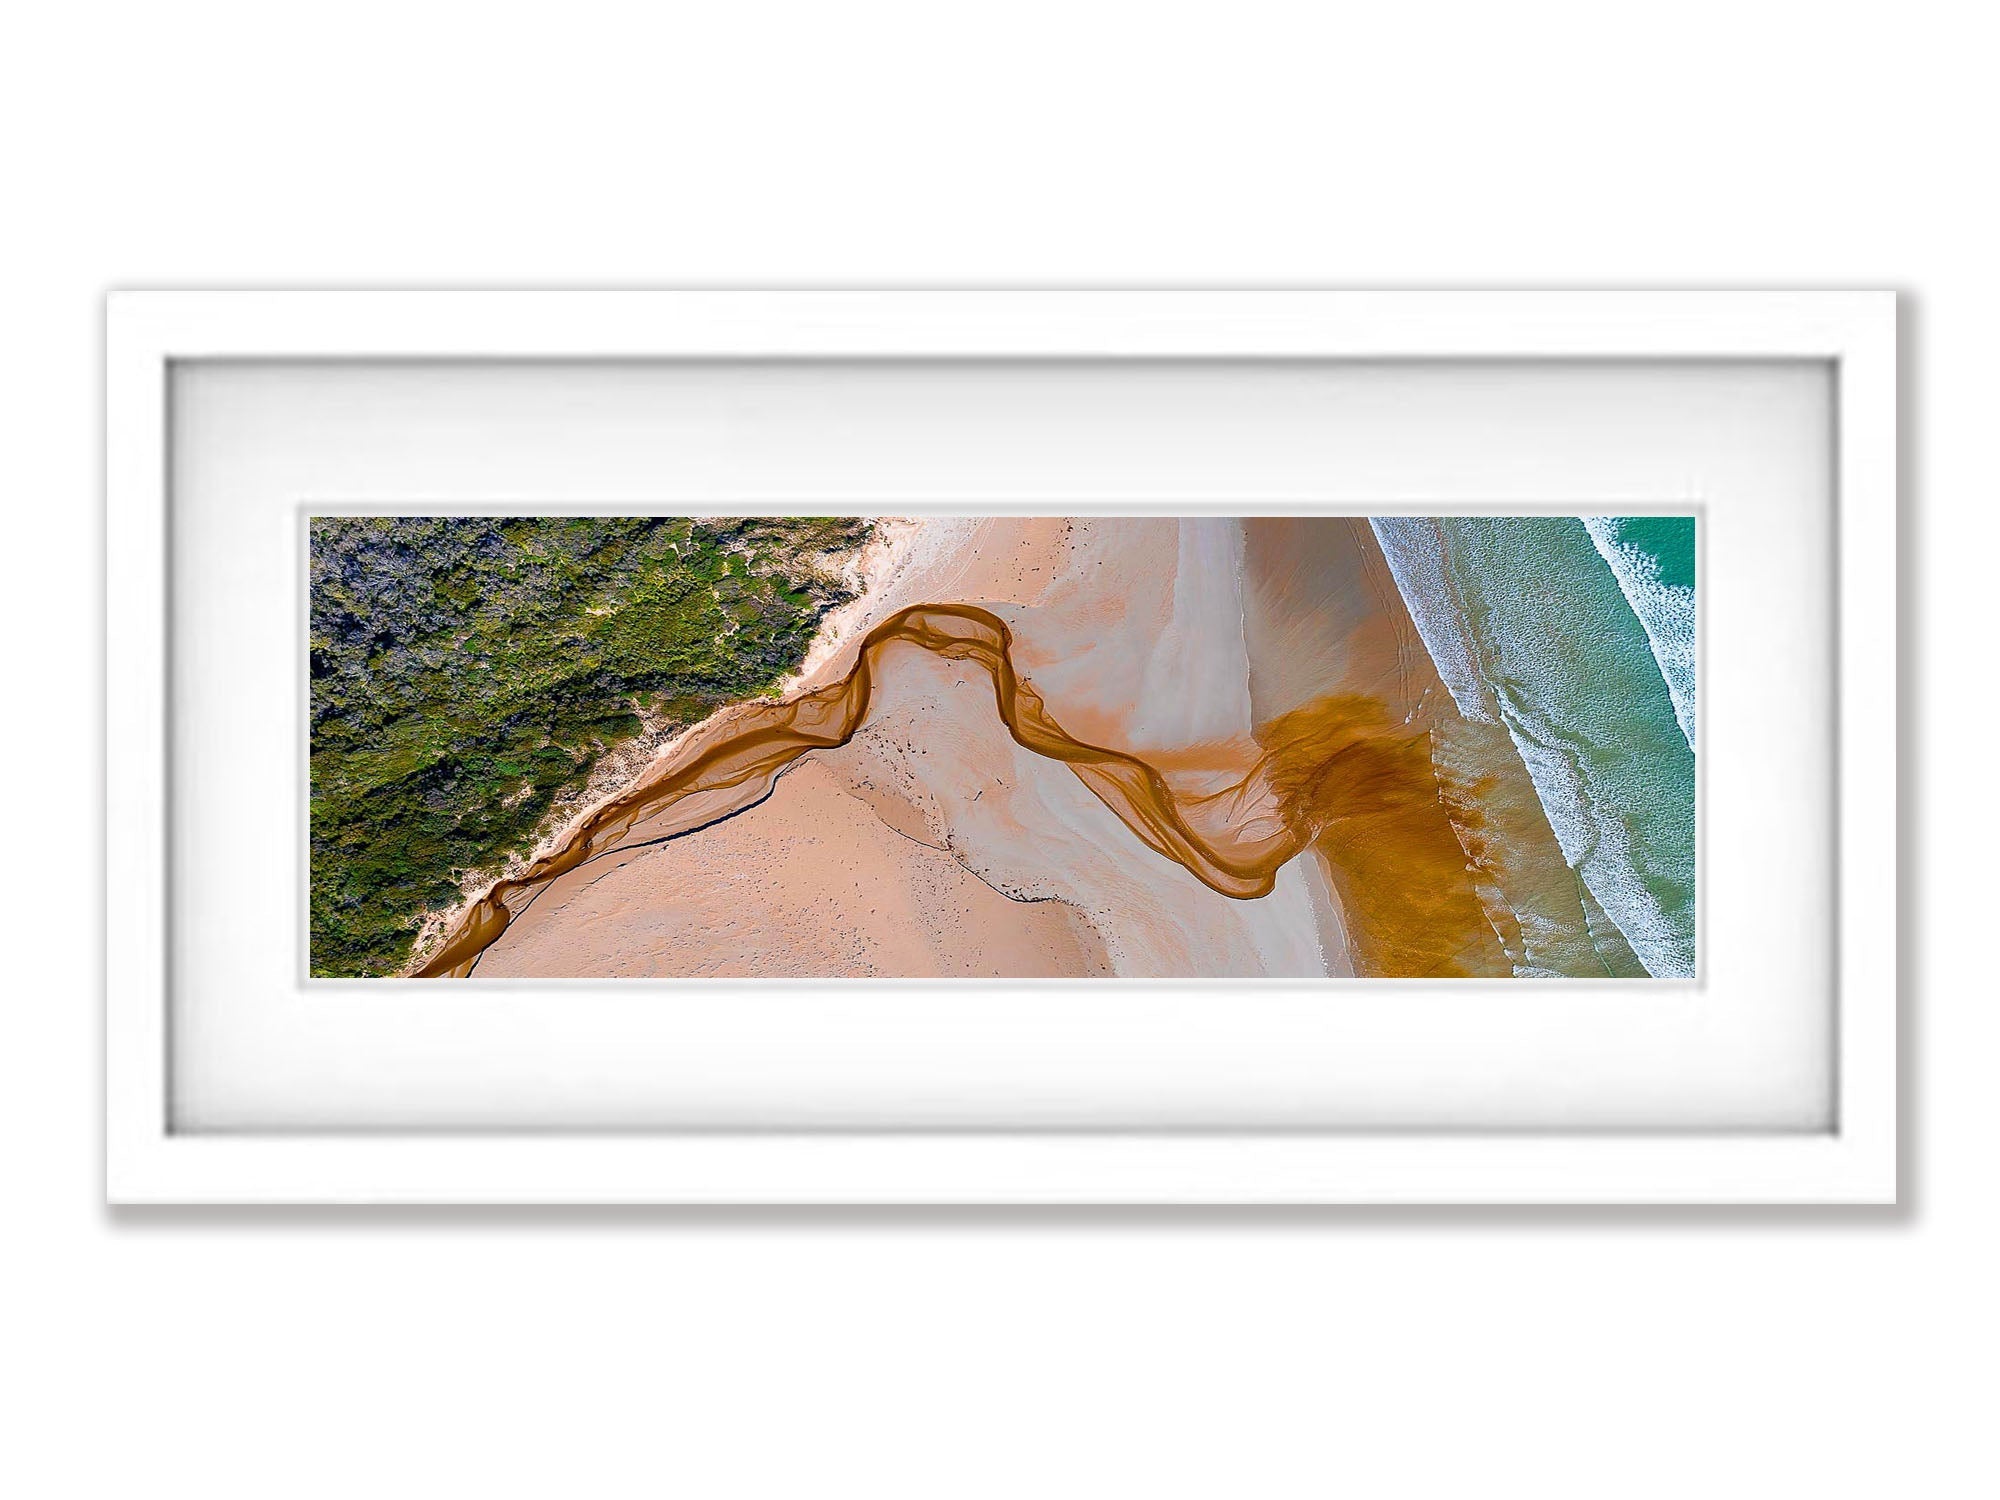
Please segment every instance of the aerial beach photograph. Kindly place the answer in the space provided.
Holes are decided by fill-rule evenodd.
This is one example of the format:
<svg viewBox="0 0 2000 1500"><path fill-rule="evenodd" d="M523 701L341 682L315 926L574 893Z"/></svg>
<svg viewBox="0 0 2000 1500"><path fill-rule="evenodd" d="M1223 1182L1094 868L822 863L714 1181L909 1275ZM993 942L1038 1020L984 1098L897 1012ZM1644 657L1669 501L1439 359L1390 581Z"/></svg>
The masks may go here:
<svg viewBox="0 0 2000 1500"><path fill-rule="evenodd" d="M1379 516L317 516L309 522L310 973L317 978L1689 979L1696 973L1696 612L1694 516Z"/></svg>

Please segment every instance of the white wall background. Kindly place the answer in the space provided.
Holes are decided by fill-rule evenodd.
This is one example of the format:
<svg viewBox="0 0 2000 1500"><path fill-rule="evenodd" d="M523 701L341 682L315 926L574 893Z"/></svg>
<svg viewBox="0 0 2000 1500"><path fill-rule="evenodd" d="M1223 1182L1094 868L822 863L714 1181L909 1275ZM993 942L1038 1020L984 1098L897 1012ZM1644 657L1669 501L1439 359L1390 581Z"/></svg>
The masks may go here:
<svg viewBox="0 0 2000 1500"><path fill-rule="evenodd" d="M1962 5L1400 6L1017 3L976 16L939 4L266 7L191 3L16 7L1 27L0 448L5 484L8 993L0 1017L0 1491L26 1496L995 1495L1981 1495L2000 1479L1989 1432L2000 1222L2000 1015L1973 967L1992 922L1986 808L1990 570L2000 246L1991 221L1992 45ZM1911 1206L1901 1213L1125 1215L107 1215L98 1202L98 294L107 285L739 282L1897 285L1909 291L1908 754Z"/></svg>

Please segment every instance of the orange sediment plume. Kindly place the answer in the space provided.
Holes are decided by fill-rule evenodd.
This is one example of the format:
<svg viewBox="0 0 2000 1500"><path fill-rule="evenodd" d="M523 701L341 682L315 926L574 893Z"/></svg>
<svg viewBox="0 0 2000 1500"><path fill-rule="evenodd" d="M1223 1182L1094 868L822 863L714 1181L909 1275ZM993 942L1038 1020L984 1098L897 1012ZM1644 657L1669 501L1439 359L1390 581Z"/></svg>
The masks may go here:
<svg viewBox="0 0 2000 1500"><path fill-rule="evenodd" d="M1479 816L1476 803L1450 804L1441 798L1429 731L1393 721L1377 699L1343 694L1310 702L1265 725L1263 773L1289 827L1309 834L1346 918L1357 974L1409 977L1446 977L1509 972L1496 933L1471 881L1465 840Z"/></svg>
<svg viewBox="0 0 2000 1500"><path fill-rule="evenodd" d="M1016 743L1038 755L1064 763L1140 841L1222 895L1248 900L1270 893L1281 867L1311 846L1324 860L1350 918L1360 971L1408 976L1505 972L1497 939L1471 884L1464 850L1439 794L1427 730L1365 695L1342 694L1316 700L1264 726L1257 756L1241 779L1219 791L1177 791L1168 771L1134 754L1082 741L1065 731L1014 665L1012 632L996 614L972 604L926 604L902 610L868 631L851 672L836 682L783 702L746 704L703 727L654 773L584 818L561 847L496 885L467 911L442 947L418 972L421 977L465 976L526 904L557 878L600 856L681 836L747 809L769 793L778 775L803 755L848 744L867 718L883 654L902 644L975 666L990 676L998 718Z"/></svg>

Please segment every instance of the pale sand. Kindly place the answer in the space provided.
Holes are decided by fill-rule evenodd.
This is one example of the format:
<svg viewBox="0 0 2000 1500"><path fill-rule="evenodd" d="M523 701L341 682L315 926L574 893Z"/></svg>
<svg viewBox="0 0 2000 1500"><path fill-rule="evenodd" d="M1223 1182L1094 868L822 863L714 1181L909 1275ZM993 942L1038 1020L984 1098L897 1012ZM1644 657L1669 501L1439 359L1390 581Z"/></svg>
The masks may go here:
<svg viewBox="0 0 2000 1500"><path fill-rule="evenodd" d="M546 890L481 959L477 975L764 974L1114 973L1147 976L1321 975L1346 969L1332 899L1307 860L1286 866L1272 895L1248 903L1220 895L1140 843L1066 766L1019 749L999 725L985 676L910 647L884 658L874 709L850 746L809 756L756 808L710 830L582 867ZM820 686L848 670L865 631L900 608L923 602L982 603L1010 621L1021 667L1068 730L1107 745L1144 750L1193 783L1240 772L1254 750L1244 630L1241 529L1227 521L928 518L895 532L876 560L871 591L839 614L796 685Z"/></svg>
<svg viewBox="0 0 2000 1500"><path fill-rule="evenodd" d="M943 849L896 830L820 761L807 759L778 779L773 796L736 817L652 848L609 857L572 872L543 891L474 968L478 977L822 977L1059 976L1104 972L1104 954L1084 921L1060 902L1018 902L986 886Z"/></svg>
<svg viewBox="0 0 2000 1500"><path fill-rule="evenodd" d="M1044 598L1070 556L1073 522L1060 518L991 518L927 517L884 522L885 544L880 553L864 554L866 593L828 616L799 673L783 686L787 695L831 682L852 668L859 643L869 629L899 610L922 603L1035 604Z"/></svg>

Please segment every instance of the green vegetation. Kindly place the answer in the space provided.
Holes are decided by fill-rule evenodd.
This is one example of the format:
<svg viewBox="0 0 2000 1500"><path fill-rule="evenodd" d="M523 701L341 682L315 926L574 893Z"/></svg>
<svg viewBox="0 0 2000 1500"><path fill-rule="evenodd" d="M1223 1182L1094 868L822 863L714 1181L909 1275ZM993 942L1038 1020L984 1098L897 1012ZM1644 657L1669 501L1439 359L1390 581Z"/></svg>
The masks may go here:
<svg viewBox="0 0 2000 1500"><path fill-rule="evenodd" d="M455 903L465 871L494 871L529 845L558 796L580 789L605 751L642 731L641 710L676 727L694 723L723 703L760 694L797 666L824 612L846 598L831 565L864 541L870 523L849 518L506 518L353 517L316 519L310 524L311 772L311 972L337 978L395 973L405 965L424 912Z"/></svg>

